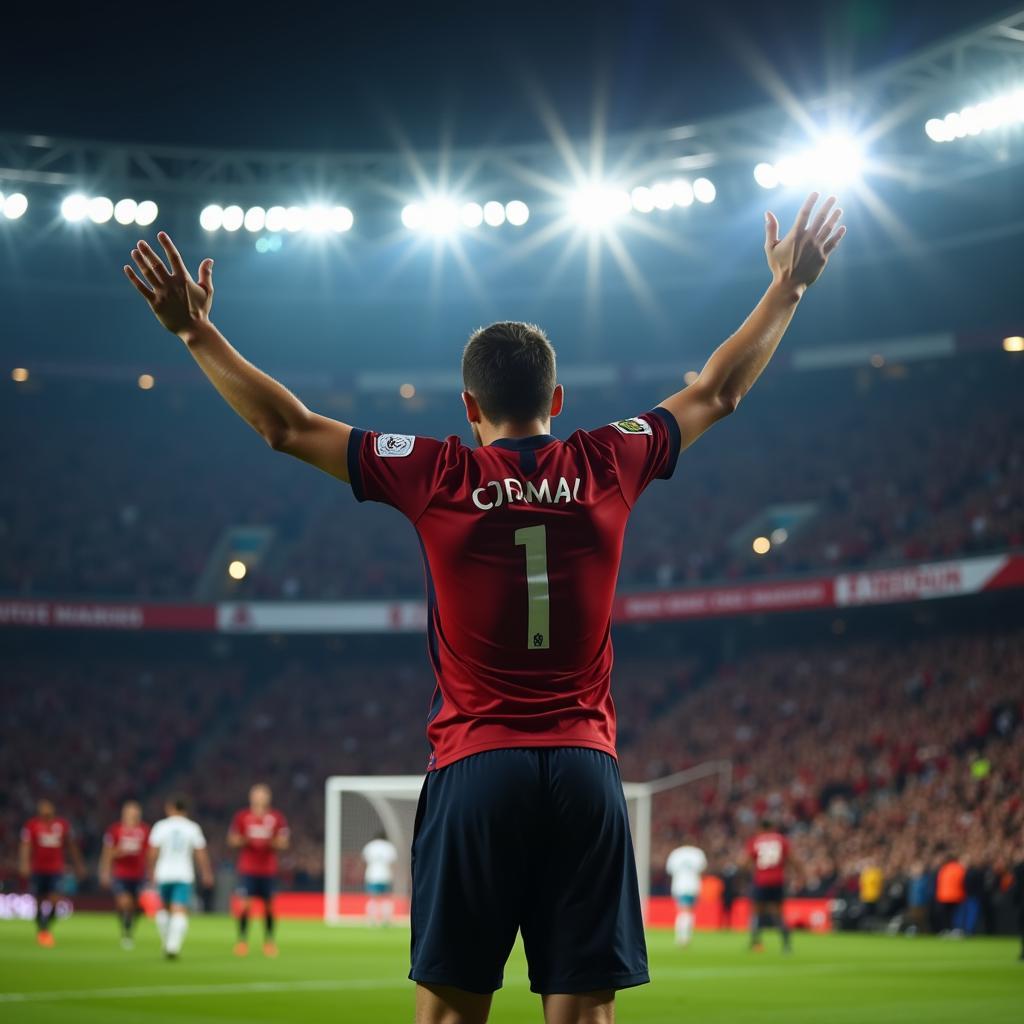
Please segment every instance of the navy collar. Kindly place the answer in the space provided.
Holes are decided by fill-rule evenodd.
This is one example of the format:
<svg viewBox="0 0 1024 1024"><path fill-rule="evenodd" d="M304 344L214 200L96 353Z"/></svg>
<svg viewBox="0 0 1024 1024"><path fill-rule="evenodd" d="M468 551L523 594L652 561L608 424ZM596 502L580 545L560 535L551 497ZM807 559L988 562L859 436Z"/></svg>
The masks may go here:
<svg viewBox="0 0 1024 1024"><path fill-rule="evenodd" d="M490 443L489 447L497 447L512 451L534 450L545 446L557 440L553 435L546 434L517 438L500 438Z"/></svg>

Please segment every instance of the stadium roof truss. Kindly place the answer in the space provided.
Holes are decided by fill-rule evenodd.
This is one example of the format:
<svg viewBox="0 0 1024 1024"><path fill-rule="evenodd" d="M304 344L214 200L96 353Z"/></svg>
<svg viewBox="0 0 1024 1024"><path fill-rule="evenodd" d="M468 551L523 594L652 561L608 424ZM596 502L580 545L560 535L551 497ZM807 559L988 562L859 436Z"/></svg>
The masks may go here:
<svg viewBox="0 0 1024 1024"><path fill-rule="evenodd" d="M801 108L780 95L778 103L692 124L604 137L605 152L629 152L635 175L695 171L729 163L765 159L765 145L794 135L806 139L806 127L852 110L867 111L884 125L876 134L888 134L911 123L913 131L899 153L900 176L913 187L938 186L980 174L994 167L1024 162L1024 146L1009 147L999 133L978 136L957 147L957 158L950 159L949 147L929 143L922 130L923 119L984 97L978 91L1024 81L1024 8L852 80ZM227 151L168 145L120 144L39 136L0 135L0 182L81 188L93 183L138 194L209 194L215 190L238 199L322 188L342 189L345 198L370 193L392 197L415 191L417 180L436 181L470 166L493 182L523 183L566 172L556 146L550 142L410 154L399 151L335 153L290 152L262 150ZM577 143L576 152L584 154L591 143Z"/></svg>

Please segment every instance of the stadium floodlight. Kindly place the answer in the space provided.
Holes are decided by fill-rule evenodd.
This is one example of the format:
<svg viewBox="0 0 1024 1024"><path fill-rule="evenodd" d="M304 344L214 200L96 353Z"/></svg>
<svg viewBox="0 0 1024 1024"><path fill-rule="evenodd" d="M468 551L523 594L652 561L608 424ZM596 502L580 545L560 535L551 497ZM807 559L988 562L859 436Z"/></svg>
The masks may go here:
<svg viewBox="0 0 1024 1024"><path fill-rule="evenodd" d="M266 212L264 208L256 206L246 210L243 221L243 226L247 231L255 233L263 230L266 220Z"/></svg>
<svg viewBox="0 0 1024 1024"><path fill-rule="evenodd" d="M492 227L499 227L505 222L506 218L505 206L500 202L492 200L484 204L483 211L484 220L486 224Z"/></svg>
<svg viewBox="0 0 1024 1024"><path fill-rule="evenodd" d="M231 578L238 581L242 580L246 575L248 570L246 565L242 560L235 559L230 562L228 566L228 573Z"/></svg>
<svg viewBox="0 0 1024 1024"><path fill-rule="evenodd" d="M454 231L458 228L460 221L459 209L453 200L442 198L430 200L426 205L423 226L428 231L436 235L445 235Z"/></svg>
<svg viewBox="0 0 1024 1024"><path fill-rule="evenodd" d="M329 221L330 214L329 209L325 206L316 204L306 208L306 221L304 226L305 230L315 233L322 233L328 231L330 226Z"/></svg>
<svg viewBox="0 0 1024 1024"><path fill-rule="evenodd" d="M505 215L509 224L516 227L522 226L528 221L530 214L529 207L525 202L518 200L513 200L505 205Z"/></svg>
<svg viewBox="0 0 1024 1024"><path fill-rule="evenodd" d="M582 226L596 228L608 225L629 213L632 204L630 194L625 190L609 186L595 185L585 187L572 194L569 201L569 211L574 220Z"/></svg>
<svg viewBox="0 0 1024 1024"><path fill-rule="evenodd" d="M630 202L632 209L642 213L650 213L654 208L654 199L651 190L644 186L639 186L632 189L630 196Z"/></svg>
<svg viewBox="0 0 1024 1024"><path fill-rule="evenodd" d="M755 167L753 171L753 175L756 182L759 186L765 189L775 189L780 183L778 171L775 165L767 162L760 162Z"/></svg>
<svg viewBox="0 0 1024 1024"><path fill-rule="evenodd" d="M693 181L693 189L694 197L699 203L706 204L710 204L714 202L717 195L717 191L716 187L712 181L705 177L699 177Z"/></svg>
<svg viewBox="0 0 1024 1024"><path fill-rule="evenodd" d="M467 202L462 207L460 213L461 221L464 226L470 228L478 228L483 222L483 208L479 203L473 202Z"/></svg>
<svg viewBox="0 0 1024 1024"><path fill-rule="evenodd" d="M1009 353L1024 352L1024 336L1010 336L1003 339L1002 346L1004 350Z"/></svg>
<svg viewBox="0 0 1024 1024"><path fill-rule="evenodd" d="M206 207L200 213L199 221L202 228L207 231L215 231L220 229L223 224L223 208L218 205L214 204Z"/></svg>
<svg viewBox="0 0 1024 1024"><path fill-rule="evenodd" d="M113 217L114 204L108 197L102 196L90 198L88 205L88 214L89 218L93 223L100 224L106 223Z"/></svg>
<svg viewBox="0 0 1024 1024"><path fill-rule="evenodd" d="M673 202L676 206L684 208L691 206L694 201L694 192L693 187L689 181L679 178L672 181L669 185Z"/></svg>
<svg viewBox="0 0 1024 1024"><path fill-rule="evenodd" d="M222 216L222 226L225 231L232 232L239 230L242 226L244 221L244 211L239 205L232 205L224 208Z"/></svg>
<svg viewBox="0 0 1024 1024"><path fill-rule="evenodd" d="M752 549L758 556L767 554L771 548L771 542L768 537L762 536L757 536L752 543Z"/></svg>
<svg viewBox="0 0 1024 1024"><path fill-rule="evenodd" d="M134 199L128 198L123 198L115 204L113 212L114 218L117 223L124 226L130 225L134 223L137 211L138 204Z"/></svg>
<svg viewBox="0 0 1024 1024"><path fill-rule="evenodd" d="M158 207L156 203L150 200L144 200L138 204L135 216L135 223L140 226L147 226L153 223L156 219L158 215Z"/></svg>
<svg viewBox="0 0 1024 1024"><path fill-rule="evenodd" d="M2 200L2 210L4 215L7 219L14 220L19 219L27 211L28 205L27 197L21 193L13 193L5 197L0 196L0 200Z"/></svg>
<svg viewBox="0 0 1024 1024"><path fill-rule="evenodd" d="M328 227L333 231L337 233L343 233L351 230L354 224L354 216L352 212L348 207L342 206L334 206L329 210L327 218Z"/></svg>
<svg viewBox="0 0 1024 1024"><path fill-rule="evenodd" d="M153 375L148 373L142 373L137 380L137 386L142 390L152 390L155 384L155 379Z"/></svg>
<svg viewBox="0 0 1024 1024"><path fill-rule="evenodd" d="M72 223L80 222L86 218L88 214L89 201L87 197L79 193L75 193L65 197L61 204L61 213L65 220Z"/></svg>
<svg viewBox="0 0 1024 1024"><path fill-rule="evenodd" d="M977 104L966 106L957 111L948 113L942 118L929 118L924 126L925 133L933 142L941 143L976 135L1024 122L1024 86Z"/></svg>
<svg viewBox="0 0 1024 1024"><path fill-rule="evenodd" d="M28 381L30 374L28 369L24 367L15 367L11 372L11 379L16 383L23 383Z"/></svg>
<svg viewBox="0 0 1024 1024"><path fill-rule="evenodd" d="M287 210L282 206L272 206L267 210L265 220L265 227L267 231L276 233L284 230L287 218Z"/></svg>
<svg viewBox="0 0 1024 1024"><path fill-rule="evenodd" d="M304 230L307 226L309 221L308 212L304 207L296 206L286 207L285 216L284 227L287 232L294 233Z"/></svg>
<svg viewBox="0 0 1024 1024"><path fill-rule="evenodd" d="M653 185L650 190L653 206L659 210L666 211L670 209L675 205L671 188L668 183L660 182Z"/></svg>
<svg viewBox="0 0 1024 1024"><path fill-rule="evenodd" d="M403 207L401 214L401 219L404 226L411 230L417 230L422 227L425 220L425 210L421 203L410 203Z"/></svg>

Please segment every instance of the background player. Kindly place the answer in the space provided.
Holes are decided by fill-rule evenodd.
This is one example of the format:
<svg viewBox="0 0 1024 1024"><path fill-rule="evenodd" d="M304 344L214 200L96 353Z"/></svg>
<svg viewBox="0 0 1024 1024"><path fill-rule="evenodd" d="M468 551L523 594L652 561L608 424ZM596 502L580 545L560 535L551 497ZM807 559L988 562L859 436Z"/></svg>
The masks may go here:
<svg viewBox="0 0 1024 1024"><path fill-rule="evenodd" d="M225 400L272 446L351 484L356 497L391 504L416 525L428 570L428 649L437 682L427 728L431 749L413 843L412 977L417 983L417 1022L485 1022L517 931L523 932L532 990L541 994L547 1024L611 1021L616 990L649 981L643 924L626 807L616 761L610 621L625 528L633 504L654 479L671 477L679 452L735 409L770 361L808 286L818 278L844 233L833 196L814 213L818 195L812 192L784 238L772 213L765 216L765 250L773 281L741 327L714 352L696 380L647 413L560 441L548 432L565 396L556 379L554 350L540 329L521 323L500 323L474 333L463 354L464 406L478 448L447 440L368 432L313 413L288 390L244 360L208 319L213 297L212 260L203 260L195 282L167 234L158 234L169 264L141 241L124 272L165 328L178 336Z"/></svg>
<svg viewBox="0 0 1024 1024"><path fill-rule="evenodd" d="M393 915L394 903L392 896L394 877L394 867L398 857L397 849L387 838L383 831L363 847L362 856L365 865L364 884L367 895L366 914L372 924L390 924Z"/></svg>
<svg viewBox="0 0 1024 1024"><path fill-rule="evenodd" d="M671 877L671 891L677 905L677 912L675 924L675 938L677 945L685 947L690 943L694 926L695 908L700 892L702 876L707 867L707 860L703 851L694 845L683 845L672 850L667 859L666 870Z"/></svg>
<svg viewBox="0 0 1024 1024"><path fill-rule="evenodd" d="M753 905L750 926L750 949L759 951L763 948L761 942L761 929L774 920L780 931L784 951L788 953L791 949L790 930L784 919L783 909L786 866L790 857L790 846L785 836L773 827L773 823L766 819L761 822L762 831L752 837L747 844L747 855L752 871L753 890L752 895Z"/></svg>
<svg viewBox="0 0 1024 1024"><path fill-rule="evenodd" d="M279 867L277 853L288 848L290 837L289 828L283 815L271 806L272 792L265 784L255 784L249 790L249 806L238 811L233 818L228 834L228 846L241 850L237 864L239 909L238 916L238 940L234 948L235 955L248 955L248 926L251 901L255 897L262 901L264 913L264 955L274 957L278 952L274 939L274 917L273 906L274 884Z"/></svg>
<svg viewBox="0 0 1024 1024"><path fill-rule="evenodd" d="M19 850L19 871L26 884L30 876L36 903L37 940L40 946L51 947L55 944L50 928L55 917L60 885L66 868L65 851L71 860L77 877L81 879L85 877L85 867L71 827L67 820L56 816L54 804L46 798L37 802L37 813L25 823L21 831Z"/></svg>
<svg viewBox="0 0 1024 1024"><path fill-rule="evenodd" d="M183 796L174 796L165 805L166 817L157 822L152 828L149 835L148 859L151 875L158 889L162 906L156 913L156 922L165 956L174 960L180 953L188 928L188 915L195 879L195 866L199 867L202 884L208 888L212 886L214 881L205 838L199 825L186 816L187 802Z"/></svg>
<svg viewBox="0 0 1024 1024"><path fill-rule="evenodd" d="M121 944L124 949L133 948L133 928L139 909L140 889L145 878L145 863L149 826L142 821L141 807L137 801L129 800L123 804L120 820L110 825L104 834L99 871L100 884L112 889L122 933Z"/></svg>

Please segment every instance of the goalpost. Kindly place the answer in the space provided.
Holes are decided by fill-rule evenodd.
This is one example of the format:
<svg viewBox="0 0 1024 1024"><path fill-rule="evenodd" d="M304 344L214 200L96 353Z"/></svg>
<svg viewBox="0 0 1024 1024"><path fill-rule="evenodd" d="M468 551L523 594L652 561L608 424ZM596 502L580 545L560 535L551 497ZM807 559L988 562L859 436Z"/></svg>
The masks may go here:
<svg viewBox="0 0 1024 1024"><path fill-rule="evenodd" d="M329 924L363 920L362 904L351 897L363 892L361 851L367 842L383 833L397 848L394 893L401 917L410 893L410 854L417 802L424 777L420 775L401 776L331 776L326 782L324 865L324 921ZM712 777L722 792L731 790L732 764L728 760L710 761L662 778L642 783L623 783L636 855L641 900L646 908L651 886L652 828L655 805L661 799L670 800L674 791Z"/></svg>

